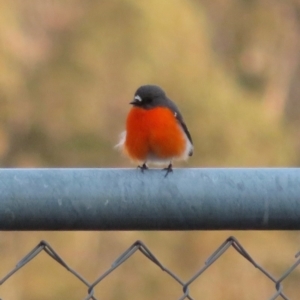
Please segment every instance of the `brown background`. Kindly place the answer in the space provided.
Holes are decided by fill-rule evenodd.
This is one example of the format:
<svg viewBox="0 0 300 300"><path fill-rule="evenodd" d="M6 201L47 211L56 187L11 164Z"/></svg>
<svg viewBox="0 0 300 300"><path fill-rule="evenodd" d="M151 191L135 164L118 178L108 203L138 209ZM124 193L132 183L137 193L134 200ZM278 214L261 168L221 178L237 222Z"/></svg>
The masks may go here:
<svg viewBox="0 0 300 300"><path fill-rule="evenodd" d="M124 0L102 1L16 0L0 2L0 159L2 167L135 167L113 148L122 130L133 94L138 86L148 83L160 84L181 109L194 140L195 153L188 163L177 164L178 167L236 167L299 166L300 160L300 104L299 100L300 58L300 0L266 0L256 1L236 0L144 1ZM255 259L277 277L295 262L294 255L299 249L299 234L295 232L201 232L0 232L0 279L4 276L20 259L42 239L47 240L70 265L90 281L106 270L117 257L137 239L142 239L160 260L184 279L188 279L201 267L208 256L230 235L235 235ZM275 292L274 285L234 251L230 249L219 261L191 286L191 295L196 299L269 299ZM0 286L0 297L6 300L81 299L86 295L86 288L44 253ZM95 288L99 299L178 299L182 293L179 287L155 266L138 253ZM292 299L298 299L300 292L300 271L298 267L284 282L284 291Z"/></svg>

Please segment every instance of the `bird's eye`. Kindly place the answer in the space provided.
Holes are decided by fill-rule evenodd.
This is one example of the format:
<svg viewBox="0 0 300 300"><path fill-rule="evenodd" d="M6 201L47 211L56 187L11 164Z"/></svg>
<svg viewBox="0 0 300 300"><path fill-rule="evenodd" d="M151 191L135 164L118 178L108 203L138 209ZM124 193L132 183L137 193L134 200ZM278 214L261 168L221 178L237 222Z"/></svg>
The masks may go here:
<svg viewBox="0 0 300 300"><path fill-rule="evenodd" d="M144 97L144 102L147 103L151 103L152 102L152 98L150 97L146 97L145 99Z"/></svg>

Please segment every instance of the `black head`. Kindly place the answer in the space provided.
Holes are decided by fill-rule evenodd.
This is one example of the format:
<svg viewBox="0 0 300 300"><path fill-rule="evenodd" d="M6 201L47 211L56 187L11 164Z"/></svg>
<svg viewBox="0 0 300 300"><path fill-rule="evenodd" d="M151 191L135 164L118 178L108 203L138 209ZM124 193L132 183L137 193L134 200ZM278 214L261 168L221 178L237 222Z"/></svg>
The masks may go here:
<svg viewBox="0 0 300 300"><path fill-rule="evenodd" d="M153 85L145 85L138 88L134 96L134 100L129 103L134 106L139 107L145 109L150 109L158 107L165 107L169 109L174 115L174 116L179 122L189 141L193 144L191 136L184 121L182 116L177 107L175 103L168 98L163 90L159 86ZM192 155L192 149L189 155Z"/></svg>
<svg viewBox="0 0 300 300"><path fill-rule="evenodd" d="M146 85L139 87L135 93L134 98L134 100L129 104L146 109L150 109L154 107L161 106L165 106L168 101L165 93L159 86L153 85Z"/></svg>

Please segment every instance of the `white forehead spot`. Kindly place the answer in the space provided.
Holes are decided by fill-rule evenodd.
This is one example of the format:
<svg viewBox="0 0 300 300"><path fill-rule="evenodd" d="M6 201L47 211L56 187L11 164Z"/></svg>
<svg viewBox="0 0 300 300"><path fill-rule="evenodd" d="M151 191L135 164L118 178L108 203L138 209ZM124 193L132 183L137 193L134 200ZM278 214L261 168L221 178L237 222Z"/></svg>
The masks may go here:
<svg viewBox="0 0 300 300"><path fill-rule="evenodd" d="M142 98L138 95L137 94L134 98L134 100L136 100L140 102L142 101Z"/></svg>
<svg viewBox="0 0 300 300"><path fill-rule="evenodd" d="M174 116L177 117L177 112L174 112Z"/></svg>

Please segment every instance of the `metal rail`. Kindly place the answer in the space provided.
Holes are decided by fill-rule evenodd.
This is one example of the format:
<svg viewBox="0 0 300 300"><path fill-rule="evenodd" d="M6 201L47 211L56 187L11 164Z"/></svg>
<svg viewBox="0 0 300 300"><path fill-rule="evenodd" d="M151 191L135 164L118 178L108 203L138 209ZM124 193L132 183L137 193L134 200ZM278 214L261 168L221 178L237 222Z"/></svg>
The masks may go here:
<svg viewBox="0 0 300 300"><path fill-rule="evenodd" d="M143 173L137 169L0 169L0 230L170 230L231 229L277 229L300 230L300 168L223 168L196 168L194 169L176 169L165 178L164 173L157 169L147 170Z"/></svg>

